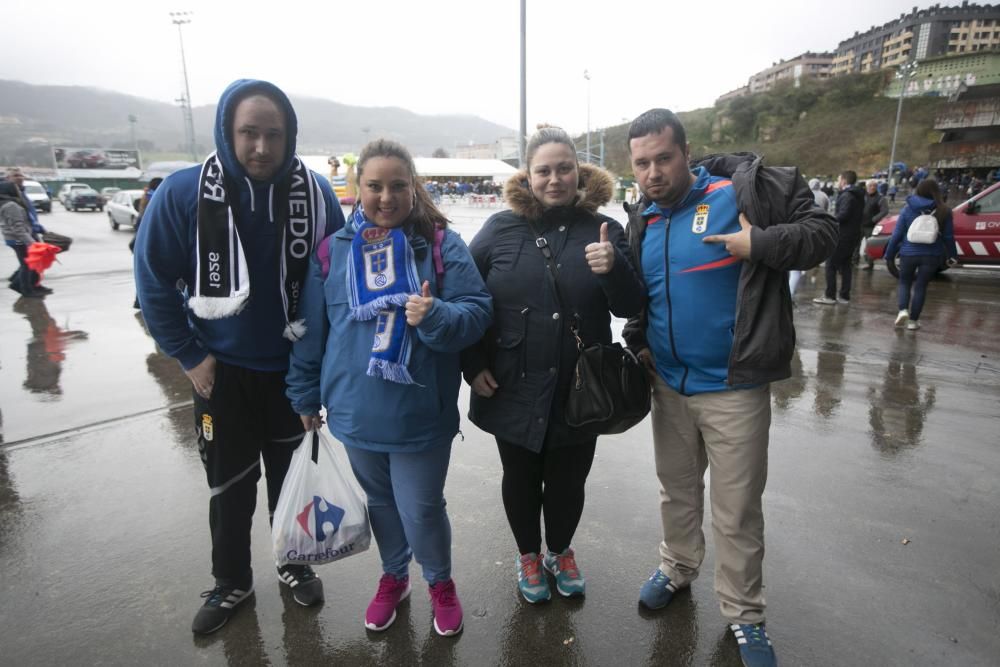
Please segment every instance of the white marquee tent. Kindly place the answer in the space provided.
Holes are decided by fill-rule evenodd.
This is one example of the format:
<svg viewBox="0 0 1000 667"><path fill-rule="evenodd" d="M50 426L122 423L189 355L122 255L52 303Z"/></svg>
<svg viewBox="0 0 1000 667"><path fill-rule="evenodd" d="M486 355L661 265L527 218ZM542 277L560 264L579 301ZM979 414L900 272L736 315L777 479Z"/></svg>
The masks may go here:
<svg viewBox="0 0 1000 667"><path fill-rule="evenodd" d="M486 179L503 183L512 175L516 173L517 169L500 160L492 159L421 158L417 157L414 161L419 175L428 180L447 180L468 179L481 180ZM308 167L320 174L329 175L328 156L306 155L301 157ZM342 166L339 172L343 175L346 171Z"/></svg>

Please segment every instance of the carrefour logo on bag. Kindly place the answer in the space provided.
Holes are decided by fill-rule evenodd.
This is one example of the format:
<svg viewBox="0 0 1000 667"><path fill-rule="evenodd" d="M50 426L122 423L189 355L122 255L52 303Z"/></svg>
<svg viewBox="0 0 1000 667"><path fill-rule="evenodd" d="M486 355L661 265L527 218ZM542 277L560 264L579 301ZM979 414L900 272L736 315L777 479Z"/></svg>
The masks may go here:
<svg viewBox="0 0 1000 667"><path fill-rule="evenodd" d="M307 534L318 542L324 542L327 537L336 533L345 514L344 510L319 496L314 496L312 501L306 505L302 511L297 516L298 523ZM328 535L326 531L328 525L333 528Z"/></svg>

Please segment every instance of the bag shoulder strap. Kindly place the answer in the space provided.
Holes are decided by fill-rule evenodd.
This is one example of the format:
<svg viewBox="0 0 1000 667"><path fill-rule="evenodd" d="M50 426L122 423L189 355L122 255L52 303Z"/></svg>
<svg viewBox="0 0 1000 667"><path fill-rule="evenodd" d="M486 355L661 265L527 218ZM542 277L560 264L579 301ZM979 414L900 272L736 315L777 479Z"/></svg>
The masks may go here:
<svg viewBox="0 0 1000 667"><path fill-rule="evenodd" d="M432 246L432 252L433 264L435 269L436 283L438 294L441 291L445 273L445 268L442 253L442 247L445 236L445 229L439 225L435 225L434 239Z"/></svg>
<svg viewBox="0 0 1000 667"><path fill-rule="evenodd" d="M565 305L566 301L563 297L561 285L558 280L558 267L551 249L547 241L533 221L525 218L535 237L535 245L540 251L545 259L549 273L555 287L555 293L560 312L564 318L567 317ZM575 313L568 319L571 332L576 340L579 348L583 349L583 344L579 334L579 315Z"/></svg>

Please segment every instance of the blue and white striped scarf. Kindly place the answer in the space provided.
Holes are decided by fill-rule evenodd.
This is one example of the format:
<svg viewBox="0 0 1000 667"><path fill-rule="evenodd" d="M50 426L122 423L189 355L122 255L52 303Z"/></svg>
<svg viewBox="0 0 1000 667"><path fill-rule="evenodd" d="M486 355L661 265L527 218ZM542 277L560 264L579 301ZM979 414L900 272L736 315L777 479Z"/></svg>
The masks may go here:
<svg viewBox="0 0 1000 667"><path fill-rule="evenodd" d="M415 384L407 367L411 352L410 334L405 315L405 305L410 294L420 294L420 284L413 251L401 227L388 229L376 226L364 215L363 207L359 204L353 213L350 224L355 230L348 259L346 275L350 310L349 318L356 321L377 320L372 351L367 372L368 376L377 377L403 384Z"/></svg>

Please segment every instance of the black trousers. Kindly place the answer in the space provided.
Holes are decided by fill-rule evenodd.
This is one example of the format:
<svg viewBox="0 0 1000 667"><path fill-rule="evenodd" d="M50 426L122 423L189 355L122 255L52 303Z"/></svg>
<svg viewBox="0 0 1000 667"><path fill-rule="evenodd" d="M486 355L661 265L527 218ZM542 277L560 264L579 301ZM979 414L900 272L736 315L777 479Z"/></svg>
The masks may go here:
<svg viewBox="0 0 1000 667"><path fill-rule="evenodd" d="M827 259L825 266L825 273L826 283L825 296L832 299L839 297L845 300L849 300L852 285L853 273L853 267L851 255L847 254L846 256L840 257L834 256ZM837 274L839 273L841 277L841 284L838 294L837 285Z"/></svg>
<svg viewBox="0 0 1000 667"><path fill-rule="evenodd" d="M210 490L209 519L212 541L212 572L218 585L248 588L252 583L250 532L256 504L257 483L261 476L261 458L265 468L269 513L273 515L292 454L302 439L304 431L300 420L285 395L285 371L270 372L250 370L217 361L213 392L209 401L194 393L194 412L199 448Z"/></svg>
<svg viewBox="0 0 1000 667"><path fill-rule="evenodd" d="M27 266L26 261L28 245L15 245L10 247L14 250L20 267L10 276L9 281L12 287L23 294L29 294L34 290L38 275Z"/></svg>
<svg viewBox="0 0 1000 667"><path fill-rule="evenodd" d="M503 467L502 494L506 514L520 553L541 553L542 539L540 521L544 514L546 546L549 550L558 553L569 547L583 512L585 497L585 483L593 462L596 446L596 439L586 444L551 448L547 439L540 454L512 443L497 439L499 452Z"/></svg>

